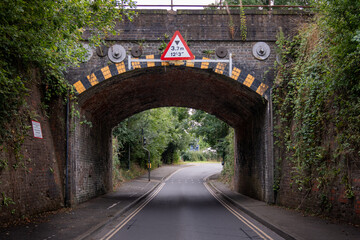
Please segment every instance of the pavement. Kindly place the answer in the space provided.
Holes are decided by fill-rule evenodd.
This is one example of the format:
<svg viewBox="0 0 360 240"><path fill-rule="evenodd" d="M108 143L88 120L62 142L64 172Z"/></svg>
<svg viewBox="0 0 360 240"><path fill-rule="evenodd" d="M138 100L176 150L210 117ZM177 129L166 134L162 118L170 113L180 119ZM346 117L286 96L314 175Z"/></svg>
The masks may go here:
<svg viewBox="0 0 360 240"><path fill-rule="evenodd" d="M178 170L190 165L178 165L176 166L165 166L151 171L151 182L148 181L148 173L131 181L123 183L118 190L93 199L79 205L73 209L69 209L53 215L49 214L46 219L36 220L26 225L16 226L5 229L0 229L0 240L19 240L23 239L30 240L76 239L77 240L84 239L92 233L117 217L118 217L134 206L148 195L169 176Z"/></svg>
<svg viewBox="0 0 360 240"><path fill-rule="evenodd" d="M232 191L223 183L217 180L216 176L212 176L208 181L212 188L221 194L226 199L245 213L269 228L285 239L312 240L359 240L360 238L360 228L345 224L334 223L328 220L313 216L305 216L299 212L281 207L264 203L266 202L259 201Z"/></svg>
<svg viewBox="0 0 360 240"><path fill-rule="evenodd" d="M109 193L81 204L73 209L48 216L47 219L40 222L33 222L26 225L12 227L5 229L0 229L0 239L25 239L30 240L34 239L38 240L47 239L74 239L79 240L85 238L108 223L115 218L120 216L147 196L169 176L178 170L190 165L178 165L176 166L165 166L152 171L151 174L151 180L149 183L147 174L134 180L123 183L116 192ZM209 185L226 199L241 210L274 231L285 239L300 239L333 240L360 239L360 229L349 225L341 224L335 224L323 219L309 216L305 216L295 211L275 206L269 205L265 203L231 191L228 186L218 181L214 175L208 179Z"/></svg>

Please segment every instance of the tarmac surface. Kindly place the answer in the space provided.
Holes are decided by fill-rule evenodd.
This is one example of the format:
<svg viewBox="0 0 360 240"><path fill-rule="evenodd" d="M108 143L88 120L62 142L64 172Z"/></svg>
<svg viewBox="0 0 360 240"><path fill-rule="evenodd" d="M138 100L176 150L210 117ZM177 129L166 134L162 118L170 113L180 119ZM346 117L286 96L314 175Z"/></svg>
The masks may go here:
<svg viewBox="0 0 360 240"><path fill-rule="evenodd" d="M74 239L78 240L86 238L99 229L134 206L156 189L166 178L181 168L187 167L190 165L178 165L176 166L165 166L152 171L151 174L151 180L149 183L147 174L134 180L123 183L116 192L109 193L81 204L71 210L48 216L47 221L37 222L33 222L26 225L13 227L5 229L0 229L0 239L26 239L30 240L34 239L38 240L47 239ZM281 236L286 239L302 239L333 240L360 239L360 229L349 225L341 224L335 224L323 219L315 217L305 216L298 212L271 205L265 203L231 191L226 185L216 180L216 174L208 179L208 183L216 192L221 193L223 197L243 211Z"/></svg>

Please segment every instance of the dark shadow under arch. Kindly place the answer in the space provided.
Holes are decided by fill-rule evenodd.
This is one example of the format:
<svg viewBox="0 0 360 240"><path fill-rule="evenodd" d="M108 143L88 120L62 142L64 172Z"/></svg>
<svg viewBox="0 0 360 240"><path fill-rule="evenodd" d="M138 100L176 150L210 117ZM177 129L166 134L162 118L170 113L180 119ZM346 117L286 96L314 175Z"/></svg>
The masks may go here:
<svg viewBox="0 0 360 240"><path fill-rule="evenodd" d="M114 74L88 87L78 95L78 109L92 124L92 128L85 124L80 124L81 119L72 118L73 132L70 139L71 145L70 158L73 166L70 186L71 202L78 203L111 190L112 185L111 178L112 166L111 155L111 132L113 127L124 119L144 110L160 107L188 107L202 110L214 115L234 128L236 133L235 160L235 175L234 188L242 193L262 200L271 199L272 182L271 177L272 167L268 153L268 124L269 120L268 107L268 101L254 89L259 89L259 85L252 88L247 86L242 82L216 72L211 69L205 69L182 66L155 66L126 71L121 74ZM102 77L97 73L96 80ZM87 78L91 82L91 75Z"/></svg>
<svg viewBox="0 0 360 240"><path fill-rule="evenodd" d="M107 121L109 125L114 126L124 119L134 114L151 108L172 106L181 107L188 107L203 110L216 116L234 128L250 118L266 105L266 100L258 94L242 84L226 76L218 74L210 70L205 70L194 68L170 66L168 67L156 67L143 69L139 69L118 75L96 85L85 92L78 96L79 100L79 104L82 109L100 119Z"/></svg>

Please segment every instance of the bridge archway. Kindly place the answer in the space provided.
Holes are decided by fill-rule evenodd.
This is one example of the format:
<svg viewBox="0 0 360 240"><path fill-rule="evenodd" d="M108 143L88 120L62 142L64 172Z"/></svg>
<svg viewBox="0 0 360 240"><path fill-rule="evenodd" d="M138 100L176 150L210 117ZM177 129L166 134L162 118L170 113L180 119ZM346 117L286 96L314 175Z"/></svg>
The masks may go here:
<svg viewBox="0 0 360 240"><path fill-rule="evenodd" d="M228 124L235 129L235 175L234 188L242 193L261 200L272 201L272 165L268 147L269 137L269 104L267 100L268 87L259 81L245 70L235 67L231 69L232 77L228 77L229 69L226 64L205 64L191 65L187 62L170 65L162 63L134 63L131 71L125 61L119 64L107 66L93 73L74 83L74 86L78 93L78 110L93 125L82 124L83 119L73 117L72 122L72 132L70 140L70 160L71 164L70 201L74 204L81 202L111 190L112 154L111 132L113 127L123 120L141 111L159 107L188 107L202 110L214 115Z"/></svg>

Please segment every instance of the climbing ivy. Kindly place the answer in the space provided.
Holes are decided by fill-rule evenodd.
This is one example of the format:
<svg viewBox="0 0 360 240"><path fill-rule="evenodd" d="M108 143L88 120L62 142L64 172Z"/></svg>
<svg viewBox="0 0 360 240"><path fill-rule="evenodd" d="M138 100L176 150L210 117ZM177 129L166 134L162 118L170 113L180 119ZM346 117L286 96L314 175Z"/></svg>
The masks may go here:
<svg viewBox="0 0 360 240"><path fill-rule="evenodd" d="M240 30L241 40L245 41L247 36L247 29L246 22L246 18L242 2L242 0L240 0L240 8L239 6L240 12Z"/></svg>
<svg viewBox="0 0 360 240"><path fill-rule="evenodd" d="M277 42L281 63L277 65L276 85L273 92L273 96L275 112L275 135L277 150L276 154L282 157L277 163L278 167L282 165L284 161L290 162L293 167L291 174L294 186L307 198L313 189L317 189L319 193L320 204L325 204L334 184L342 184L348 198L354 197L351 172L359 168L358 161L360 154L360 40L360 18L358 12L360 2L331 0L329 1L319 1L315 3L318 12L313 22L306 25L301 28L298 35L291 40L285 39L283 33L279 33ZM274 187L279 190L281 177L277 174Z"/></svg>
<svg viewBox="0 0 360 240"><path fill-rule="evenodd" d="M30 85L38 84L42 87L43 107L46 109L49 102L55 97L64 96L72 92L72 88L65 79L66 68L77 66L82 61L86 52L81 43L85 35L92 46L97 46L103 41L104 37L110 34L116 34L115 29L116 22L133 16L135 12L115 7L114 1L106 0L96 0L92 1L80 0L61 1L45 0L1 0L0 5L0 128L0 151L11 150L18 156L21 145L28 130L28 126L30 111L26 98L29 94ZM4 159L0 161L0 169L6 167L7 163ZM132 0L125 0L124 3L133 6Z"/></svg>

